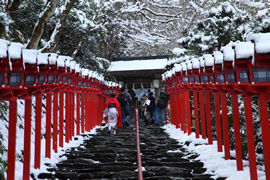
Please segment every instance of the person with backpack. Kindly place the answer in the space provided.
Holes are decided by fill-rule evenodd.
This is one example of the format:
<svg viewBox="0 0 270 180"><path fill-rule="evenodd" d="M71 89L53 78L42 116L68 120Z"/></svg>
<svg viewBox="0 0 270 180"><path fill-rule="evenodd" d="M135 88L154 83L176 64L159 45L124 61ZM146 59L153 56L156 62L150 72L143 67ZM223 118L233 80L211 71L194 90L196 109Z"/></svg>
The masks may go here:
<svg viewBox="0 0 270 180"><path fill-rule="evenodd" d="M117 99L120 105L121 109L122 123L123 127L129 126L130 112L130 111L129 107L132 100L132 99L129 93L125 91L125 88L123 87L121 87L121 92L117 97Z"/></svg>
<svg viewBox="0 0 270 180"><path fill-rule="evenodd" d="M154 119L154 112L156 108L156 104L155 99L153 95L153 92L149 92L149 96L148 99L150 100L150 104L147 106L146 111L147 111L146 124L147 125L151 123L152 124L154 124L155 120Z"/></svg>
<svg viewBox="0 0 270 180"><path fill-rule="evenodd" d="M159 114L161 111L161 125L164 125L165 113L165 109L167 106L168 102L170 99L170 94L168 94L164 92L160 92L160 95L158 101L157 100L156 111L155 124L158 125L159 123Z"/></svg>
<svg viewBox="0 0 270 180"><path fill-rule="evenodd" d="M121 108L119 103L115 97L115 94L111 94L109 99L105 102L103 110L103 117L107 122L108 130L108 134L110 134L112 130L114 135L115 133L116 135L116 129L121 127L122 126L121 115Z"/></svg>

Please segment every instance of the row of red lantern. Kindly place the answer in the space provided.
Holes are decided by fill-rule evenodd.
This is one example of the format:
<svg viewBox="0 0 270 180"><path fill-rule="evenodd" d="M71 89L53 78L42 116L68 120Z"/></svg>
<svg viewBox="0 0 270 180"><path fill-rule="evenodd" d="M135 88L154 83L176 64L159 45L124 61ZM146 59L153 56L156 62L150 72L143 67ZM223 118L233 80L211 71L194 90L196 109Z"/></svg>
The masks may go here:
<svg viewBox="0 0 270 180"><path fill-rule="evenodd" d="M246 122L250 168L250 173L251 179L257 179L257 172L254 140L253 119L252 115L251 96L259 96L259 107L262 132L262 136L266 177L270 179L270 144L267 139L270 135L270 130L268 118L267 99L270 99L269 93L270 91L270 48L269 43L270 37L270 33L266 34L255 34L251 37L253 42L242 42L230 44L222 48L222 52L215 52L212 54L206 54L199 58L189 57L181 58L187 60L174 65L174 69L163 74L163 83L167 85L167 92L171 93L172 97L172 122L186 132L186 122L188 129L188 133L191 134L191 110L189 104L189 92L193 90L194 108L195 131L197 139L199 136L199 131L198 100L197 93L199 93L201 120L201 129L202 137L205 138L207 134L209 144L212 144L211 110L210 103L210 93L213 93L215 98L215 106L216 128L218 151L222 153L222 143L224 141L225 159L230 159L230 152L227 111L227 103L226 94L230 92L232 99L232 103L236 154L237 170L243 170L241 142L239 121L238 98L240 94L244 96ZM220 116L220 102L222 109L222 123ZM179 102L186 102L184 104Z"/></svg>
<svg viewBox="0 0 270 180"><path fill-rule="evenodd" d="M104 81L103 76L95 72L90 71L86 69L81 69L77 63L67 56L63 56L52 53L41 53L36 50L32 50L24 49L22 44L18 43L11 43L8 41L0 39L0 100L8 100L10 103L9 110L9 129L8 152L8 158L7 179L13 180L15 177L15 170L16 138L17 98L25 100L25 126L23 174L23 179L29 179L30 172L31 140L31 110L32 100L31 96L36 96L35 158L34 167L40 168L41 118L41 97L46 94L46 133L45 156L50 158L51 146L51 124L53 118L53 150L57 153L58 131L59 130L59 146L63 148L63 139L65 134L67 144L74 135L74 117L74 109L75 101L74 96L76 92L76 97L77 110L76 114L77 120L77 135L84 132L84 130L89 131L96 125L101 124L102 119L100 115L102 110L103 102L103 98L108 96L109 92L117 94L120 92L119 85L115 83ZM53 94L53 117L51 117L52 101ZM58 110L59 112L59 129L58 127ZM65 107L65 124L64 121L64 105Z"/></svg>

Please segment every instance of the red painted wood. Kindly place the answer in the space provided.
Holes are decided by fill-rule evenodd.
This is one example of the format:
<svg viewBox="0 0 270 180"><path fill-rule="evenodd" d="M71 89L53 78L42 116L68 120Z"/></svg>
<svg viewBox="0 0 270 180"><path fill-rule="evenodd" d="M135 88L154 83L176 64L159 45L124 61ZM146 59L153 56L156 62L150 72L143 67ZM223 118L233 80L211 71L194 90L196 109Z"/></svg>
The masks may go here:
<svg viewBox="0 0 270 180"><path fill-rule="evenodd" d="M80 133L80 96L81 94L80 93L76 93L76 122L77 120L76 126L77 130L76 131L76 135L79 135Z"/></svg>
<svg viewBox="0 0 270 180"><path fill-rule="evenodd" d="M199 124L198 113L198 102L197 91L193 91L194 108L194 112L195 126L195 130L196 138L199 138L200 134Z"/></svg>
<svg viewBox="0 0 270 180"><path fill-rule="evenodd" d="M204 92L202 91L199 92L200 100L200 108L201 124L201 128L202 138L205 139L206 139L206 133L205 118L205 112L204 97Z"/></svg>
<svg viewBox="0 0 270 180"><path fill-rule="evenodd" d="M218 152L222 152L223 151L222 146L222 135L221 126L220 111L220 104L219 93L215 93L214 95L215 103L215 107L216 123L216 128L217 140L217 144Z"/></svg>
<svg viewBox="0 0 270 180"><path fill-rule="evenodd" d="M182 107L183 111L182 109L183 114L182 118L183 126L183 130L185 134L187 131L187 124L186 119L187 121L186 116L186 108L185 101L186 103L185 98L185 91L181 91L182 99L181 103L184 105Z"/></svg>
<svg viewBox="0 0 270 180"><path fill-rule="evenodd" d="M70 137L70 140L72 140L72 137L76 134L74 133L75 129L75 120L74 116L75 118L74 114L75 116L74 108L74 104L75 106L74 101L74 94L72 91L71 96L71 133L72 133Z"/></svg>
<svg viewBox="0 0 270 180"><path fill-rule="evenodd" d="M190 103L190 97L189 90L186 90L186 99L187 113L187 117L188 131L188 135L192 134L191 133L191 129L192 125L191 122L191 118Z"/></svg>
<svg viewBox="0 0 270 180"><path fill-rule="evenodd" d="M230 150L229 135L228 124L227 107L227 103L226 94L224 93L222 93L221 96L222 113L223 133L224 149L225 156L225 160L231 159L230 158Z"/></svg>
<svg viewBox="0 0 270 180"><path fill-rule="evenodd" d="M51 99L52 94L50 91L48 94L47 92L46 99L46 136L45 153L45 157L50 158L51 154Z"/></svg>
<svg viewBox="0 0 270 180"><path fill-rule="evenodd" d="M207 130L208 144L213 144L212 133L212 127L211 112L210 96L210 92L209 91L205 91L206 108L206 116L207 126Z"/></svg>
<svg viewBox="0 0 270 180"><path fill-rule="evenodd" d="M245 113L246 121L247 137L248 145L249 163L250 172L250 176L251 180L257 180L258 178L257 174L256 159L255 147L254 136L253 123L252 112L251 101L251 97L247 96L245 97L244 98Z"/></svg>
<svg viewBox="0 0 270 180"><path fill-rule="evenodd" d="M58 94L59 93L55 92L53 94L53 149L55 153L57 153L57 149L58 137Z"/></svg>
<svg viewBox="0 0 270 180"><path fill-rule="evenodd" d="M64 97L63 99L64 95L62 91L60 94L59 92L59 145L60 147L64 147L63 142L64 142L63 137L64 139L63 134L63 130L64 126L63 124L64 114L64 108L63 110L64 102Z"/></svg>
<svg viewBox="0 0 270 180"><path fill-rule="evenodd" d="M180 92L175 92L174 95L175 100L173 104L174 104L175 109L176 109L174 114L175 118L176 128L180 128L181 126L181 131L183 127L182 126L182 104L180 104L181 97Z"/></svg>
<svg viewBox="0 0 270 180"><path fill-rule="evenodd" d="M263 93L260 93L259 96L259 108L260 114L259 112L260 118L262 134L263 150L264 155L265 171L266 175L266 179L270 179L270 144L269 140L270 134L269 119L268 112L267 97L266 97L267 95Z"/></svg>
<svg viewBox="0 0 270 180"><path fill-rule="evenodd" d="M69 124L70 114L70 93L68 92L66 92L65 107L65 142L68 143L69 141L69 135L70 129L69 131L69 126L70 122Z"/></svg>
<svg viewBox="0 0 270 180"><path fill-rule="evenodd" d="M14 180L15 178L15 169L16 151L16 128L17 110L17 102L16 100L14 101L9 101L9 123L8 148L8 155L7 164L8 162L7 171L7 180Z"/></svg>
<svg viewBox="0 0 270 180"><path fill-rule="evenodd" d="M237 170L239 171L243 170L242 152L241 138L240 129L239 115L238 100L238 95L233 95L232 93L231 98L232 105L233 119L234 128L235 146L236 156Z"/></svg>
<svg viewBox="0 0 270 180"><path fill-rule="evenodd" d="M31 118L32 106L31 95L28 100L27 98L25 101L25 114L24 131L24 147L23 164L23 180L29 180L30 176L30 168L31 150Z"/></svg>
<svg viewBox="0 0 270 180"><path fill-rule="evenodd" d="M35 148L34 163L34 167L35 169L39 169L40 168L41 150L41 110L42 112L41 105L41 98L40 96L36 96L36 100L35 117Z"/></svg>

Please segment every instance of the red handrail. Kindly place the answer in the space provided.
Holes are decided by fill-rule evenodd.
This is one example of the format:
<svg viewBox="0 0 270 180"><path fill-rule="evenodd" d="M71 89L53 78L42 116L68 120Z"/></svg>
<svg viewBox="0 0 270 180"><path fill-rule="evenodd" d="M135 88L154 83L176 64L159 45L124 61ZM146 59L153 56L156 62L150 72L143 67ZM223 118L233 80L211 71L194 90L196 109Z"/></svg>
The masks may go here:
<svg viewBox="0 0 270 180"><path fill-rule="evenodd" d="M141 159L140 147L139 134L138 118L138 111L135 107L134 109L135 125L136 129L137 145L137 156L138 172L138 178L139 180L143 180L142 170Z"/></svg>

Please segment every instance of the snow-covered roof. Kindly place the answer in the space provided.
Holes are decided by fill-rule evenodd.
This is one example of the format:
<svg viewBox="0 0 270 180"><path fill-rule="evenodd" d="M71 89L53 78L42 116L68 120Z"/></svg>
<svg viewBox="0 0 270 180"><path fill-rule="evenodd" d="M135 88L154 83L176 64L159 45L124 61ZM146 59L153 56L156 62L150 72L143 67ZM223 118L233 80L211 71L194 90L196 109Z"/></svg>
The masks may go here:
<svg viewBox="0 0 270 180"><path fill-rule="evenodd" d="M187 62L187 68L188 70L192 70L192 63L189 59Z"/></svg>
<svg viewBox="0 0 270 180"><path fill-rule="evenodd" d="M205 62L205 66L209 66L207 67L212 66L214 65L214 56L213 58L212 54L205 54L204 53L203 58Z"/></svg>
<svg viewBox="0 0 270 180"><path fill-rule="evenodd" d="M81 71L80 65L78 64L76 64L75 67L75 73L80 73Z"/></svg>
<svg viewBox="0 0 270 180"><path fill-rule="evenodd" d="M182 66L179 64L174 64L175 70L175 72L181 72L182 70Z"/></svg>
<svg viewBox="0 0 270 180"><path fill-rule="evenodd" d="M213 53L214 57L214 63L217 64L222 64L223 62L223 53L219 51L216 51Z"/></svg>
<svg viewBox="0 0 270 180"><path fill-rule="evenodd" d="M75 70L75 65L78 64L74 61L70 61L70 68L71 72L73 70Z"/></svg>
<svg viewBox="0 0 270 180"><path fill-rule="evenodd" d="M255 48L257 53L259 54L263 54L270 53L270 33L260 33L256 34L253 34L252 37L253 41L254 39L255 44Z"/></svg>
<svg viewBox="0 0 270 180"><path fill-rule="evenodd" d="M86 77L89 76L89 69L87 69L83 68L82 71L82 76Z"/></svg>
<svg viewBox="0 0 270 180"><path fill-rule="evenodd" d="M198 58L192 58L191 61L192 61L192 65L193 67L191 68L195 69L199 69L200 68L200 64Z"/></svg>
<svg viewBox="0 0 270 180"><path fill-rule="evenodd" d="M24 45L20 43L12 42L8 48L9 55L9 59L12 60L16 60L21 58L21 54L22 50L24 47Z"/></svg>
<svg viewBox="0 0 270 180"><path fill-rule="evenodd" d="M253 58L254 54L254 44L251 42L240 42L236 44L235 49L235 54L237 59L248 59Z"/></svg>
<svg viewBox="0 0 270 180"><path fill-rule="evenodd" d="M29 64L33 64L37 63L37 56L39 53L39 51L38 50L28 49L23 49L22 51L23 61L26 65L26 63Z"/></svg>
<svg viewBox="0 0 270 180"><path fill-rule="evenodd" d="M60 67L65 67L65 62L69 57L68 56L60 55L57 57L57 66Z"/></svg>
<svg viewBox="0 0 270 180"><path fill-rule="evenodd" d="M225 57L223 57L225 61L233 61L234 62L235 57L235 53L234 48L233 50L231 46L224 46L226 47L222 47L221 49L223 53L223 56Z"/></svg>
<svg viewBox="0 0 270 180"><path fill-rule="evenodd" d="M199 57L200 67L204 67L205 66L205 62L203 58L204 57Z"/></svg>
<svg viewBox="0 0 270 180"><path fill-rule="evenodd" d="M7 57L7 53L8 47L10 44L10 42L6 40L0 39L0 59L2 59L6 57Z"/></svg>
<svg viewBox="0 0 270 180"><path fill-rule="evenodd" d="M52 65L56 65L57 57L58 55L54 53L50 53L49 56L49 64Z"/></svg>
<svg viewBox="0 0 270 180"><path fill-rule="evenodd" d="M163 70L167 63L167 58L162 59L146 60L139 60L121 61L115 61L111 62L111 65L108 70L111 71L126 71L143 70Z"/></svg>
<svg viewBox="0 0 270 180"><path fill-rule="evenodd" d="M46 53L39 53L37 56L37 64L40 65L47 65L48 63L48 54Z"/></svg>

